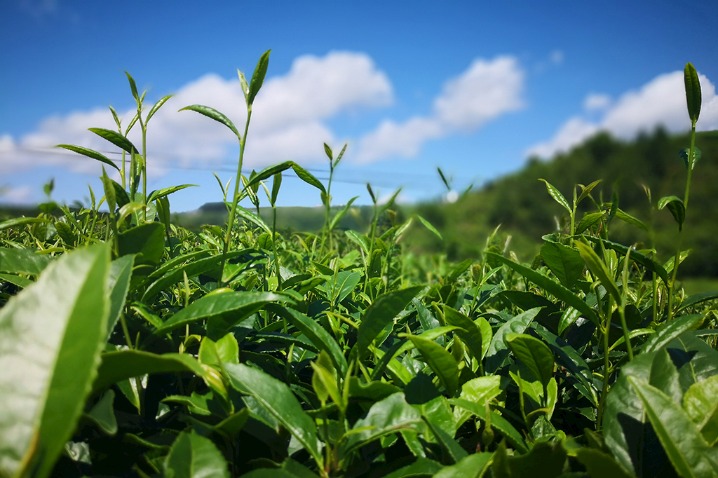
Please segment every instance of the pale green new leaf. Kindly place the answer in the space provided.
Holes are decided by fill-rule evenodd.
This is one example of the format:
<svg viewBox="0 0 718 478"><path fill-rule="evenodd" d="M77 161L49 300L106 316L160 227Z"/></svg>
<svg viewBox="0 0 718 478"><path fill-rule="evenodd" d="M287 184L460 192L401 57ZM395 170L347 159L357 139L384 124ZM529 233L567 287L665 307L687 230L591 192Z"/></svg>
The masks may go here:
<svg viewBox="0 0 718 478"><path fill-rule="evenodd" d="M164 477L169 478L218 478L229 477L228 466L222 454L210 439L191 431L181 433L172 445L164 463Z"/></svg>

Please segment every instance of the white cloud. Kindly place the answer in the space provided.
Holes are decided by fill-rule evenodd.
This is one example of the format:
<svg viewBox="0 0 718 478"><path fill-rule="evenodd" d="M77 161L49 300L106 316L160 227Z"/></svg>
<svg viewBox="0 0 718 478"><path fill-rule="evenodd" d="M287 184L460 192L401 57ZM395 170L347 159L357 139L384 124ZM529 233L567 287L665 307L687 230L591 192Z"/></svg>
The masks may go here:
<svg viewBox="0 0 718 478"><path fill-rule="evenodd" d="M9 204L29 204L35 201L33 189L29 186L11 187L0 185L0 201Z"/></svg>
<svg viewBox="0 0 718 478"><path fill-rule="evenodd" d="M415 116L401 123L390 121L383 121L377 128L360 139L356 158L358 162L370 162L393 156L408 158L416 155L425 142L459 132L474 131L495 118L523 107L522 95L524 80L524 74L514 57L502 56L490 61L478 59L474 61L464 73L446 82L441 94L434 100L432 114L428 116Z"/></svg>
<svg viewBox="0 0 718 478"><path fill-rule="evenodd" d="M642 131L649 131L660 125L672 132L680 132L690 129L686 106L682 70L658 76L637 90L627 92L606 108L601 118L594 122L579 116L572 117L564 123L550 140L530 147L526 154L548 157L558 153L567 151L598 131L606 131L619 138L630 139ZM702 110L697 126L697 130L709 130L718 129L718 99L713 83L703 75L699 75L702 91ZM595 95L589 95L584 102L586 109L591 104L596 105L597 101Z"/></svg>
<svg viewBox="0 0 718 478"><path fill-rule="evenodd" d="M605 94L591 93L585 99L583 105L584 110L589 111L601 111L605 110L610 106L612 101L610 96Z"/></svg>
<svg viewBox="0 0 718 478"><path fill-rule="evenodd" d="M345 111L357 108L383 106L391 103L393 96L391 83L366 54L352 52L331 52L323 57L303 56L296 59L288 74L267 78L255 102L245 158L246 168L259 168L278 161L293 160L308 162L325 160L321 143L335 140L325 121ZM231 165L237 153L237 140L227 128L194 112L176 112L180 108L194 103L213 107L227 115L243 134L246 112L243 95L236 76L229 79L213 74L207 74L183 86L153 117L148 127L148 164L151 174L162 174L167 168L175 166L212 167L228 159ZM61 143L75 144L102 151L117 151L113 145L87 131L88 127L116 128L111 116L105 107L48 118L42 121L36 130L19 138L0 136L0 150L3 154L0 171L7 173L44 165L61 165L77 172L98 173L99 164L90 159L52 149L54 145ZM131 140L140 148L139 125L135 125L130 135ZM132 111L120 112L125 127L132 115Z"/></svg>
<svg viewBox="0 0 718 478"><path fill-rule="evenodd" d="M554 64L555 65L559 65L563 63L564 59L564 52L560 50L553 50L550 55L549 57L550 63Z"/></svg>

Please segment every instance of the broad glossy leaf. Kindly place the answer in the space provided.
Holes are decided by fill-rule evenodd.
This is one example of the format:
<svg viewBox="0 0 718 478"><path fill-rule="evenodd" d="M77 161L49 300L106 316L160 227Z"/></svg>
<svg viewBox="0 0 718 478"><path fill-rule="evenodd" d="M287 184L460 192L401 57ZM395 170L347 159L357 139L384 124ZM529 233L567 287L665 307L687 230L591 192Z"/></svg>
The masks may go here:
<svg viewBox="0 0 718 478"><path fill-rule="evenodd" d="M215 109L207 106L195 104L180 109L179 111L189 110L197 112L224 125L231 130L239 140L241 137L239 132L231 120L222 113Z"/></svg>
<svg viewBox="0 0 718 478"><path fill-rule="evenodd" d="M658 201L658 209L661 210L667 207L674 218L680 230L682 229L683 224L685 220L685 206L682 200L674 195L663 197Z"/></svg>
<svg viewBox="0 0 718 478"><path fill-rule="evenodd" d="M211 440L192 431L181 433L174 442L164 462L164 476L168 478L192 478L229 477L228 466L222 454Z"/></svg>
<svg viewBox="0 0 718 478"><path fill-rule="evenodd" d="M499 327L492 340L488 351L486 355L486 368L492 372L498 370L505 362L508 356L508 351L505 339L507 335L512 332L517 333L523 333L540 311L540 308L534 308L526 311L510 319Z"/></svg>
<svg viewBox="0 0 718 478"><path fill-rule="evenodd" d="M490 419L492 429L496 430L502 434L510 444L520 452L525 453L528 449L521 434L505 418L493 411L487 411L485 406L478 404L460 398L458 399L451 399L450 402L456 406L468 411L479 418L486 423Z"/></svg>
<svg viewBox="0 0 718 478"><path fill-rule="evenodd" d="M135 153L136 155L139 151L126 137L119 133L115 131L107 129L101 128L89 128L90 131L105 139L126 152L131 154Z"/></svg>
<svg viewBox="0 0 718 478"><path fill-rule="evenodd" d="M417 336L405 334L400 334L400 337L408 338L420 352L426 362L436 374L443 385L446 389L449 396L455 395L458 387L458 364L452 355L445 349L433 341Z"/></svg>
<svg viewBox="0 0 718 478"><path fill-rule="evenodd" d="M629 382L643 402L646 412L661 443L677 472L683 477L705 477L718 475L718 449L709 446L684 410L668 396L645 381L632 377L628 377Z"/></svg>
<svg viewBox="0 0 718 478"><path fill-rule="evenodd" d="M225 364L225 368L233 387L240 392L251 396L272 416L282 424L302 445L320 467L323 462L316 426L313 420L302 408L299 402L288 386L262 371L243 364Z"/></svg>
<svg viewBox="0 0 718 478"><path fill-rule="evenodd" d="M554 477L560 476L565 467L567 457L567 453L560 440L537 441L526 454L509 456L506 452L505 447L500 446L495 453L493 471L495 477L522 477L531 476Z"/></svg>
<svg viewBox="0 0 718 478"><path fill-rule="evenodd" d="M491 465L494 453L482 452L472 454L465 457L456 463L442 468L438 473L434 474L434 478L479 478L485 475Z"/></svg>
<svg viewBox="0 0 718 478"><path fill-rule="evenodd" d="M230 292L214 295L207 295L191 303L164 322L163 326L155 331L156 334L163 334L184 325L201 320L217 319L226 316L231 316L231 323L235 324L269 304L275 302L290 302L289 297L269 292L252 292L242 291L240 292Z"/></svg>
<svg viewBox="0 0 718 478"><path fill-rule="evenodd" d="M553 354L550 348L542 341L534 337L527 334L510 333L505 336L506 343L513 353L534 375L542 384L545 388L553 376L554 360Z"/></svg>
<svg viewBox="0 0 718 478"><path fill-rule="evenodd" d="M105 433L112 436L116 434L118 427L113 405L115 394L111 389L107 391L85 416L85 418L89 419Z"/></svg>
<svg viewBox="0 0 718 478"><path fill-rule="evenodd" d="M332 365L327 353L321 350L317 360L310 364L314 372L312 378L312 385L317 395L322 402L326 402L329 397L335 403L343 411L346 407L337 384L336 371Z"/></svg>
<svg viewBox="0 0 718 478"><path fill-rule="evenodd" d="M342 376L346 373L347 367L347 363L341 349L333 336L313 319L302 313L292 308L277 305L275 306L270 306L271 310L289 321L311 341L317 349L328 353L335 367Z"/></svg>
<svg viewBox="0 0 718 478"><path fill-rule="evenodd" d="M416 430L422 422L420 413L412 406L407 403L403 393L399 392L373 404L364 418L357 420L352 429L348 432L344 452L347 454L383 436L393 433L397 433L403 430Z"/></svg>
<svg viewBox="0 0 718 478"><path fill-rule="evenodd" d="M164 254L165 239L164 234L165 233L163 225L158 222L151 222L134 227L117 235L118 251L118 256L124 256L130 254L136 254L135 262L138 264L156 264L160 263Z"/></svg>
<svg viewBox="0 0 718 478"><path fill-rule="evenodd" d="M10 299L0 311L0 399L0 471L1 475L25 475L32 468L38 476L47 476L74 429L96 373L106 332L109 300L105 292L110 268L109 247L103 244L75 251L63 256L46 268L37 281Z"/></svg>
<svg viewBox="0 0 718 478"><path fill-rule="evenodd" d="M87 157L94 159L114 168L115 170L120 171L119 167L111 160L102 154L96 151L84 147L66 144L58 144L57 147L69 150Z"/></svg>
<svg viewBox="0 0 718 478"><path fill-rule="evenodd" d="M432 477L438 472L445 468L442 464L424 457L419 457L411 464L400 468L388 474L384 475L384 478Z"/></svg>
<svg viewBox="0 0 718 478"><path fill-rule="evenodd" d="M594 477L629 478L632 476L620 466L611 455L597 449L585 447L580 447L576 452L576 459L585 466L589 476Z"/></svg>
<svg viewBox="0 0 718 478"><path fill-rule="evenodd" d="M192 355L173 353L158 354L137 350L122 350L104 353L101 357L102 361L98 369L97 376L93 384L93 393L103 390L111 385L123 380L148 374L174 372L190 372L200 377L204 376L204 370L196 359Z"/></svg>
<svg viewBox="0 0 718 478"><path fill-rule="evenodd" d="M435 439L440 445L450 459L455 463L468 456L466 452L453 437L438 425L431 416L424 415L424 420Z"/></svg>
<svg viewBox="0 0 718 478"><path fill-rule="evenodd" d="M444 317L447 323L460 328L455 332L468 347L473 357L479 362L483 359L484 349L484 337L480 328L470 319L459 311L444 304Z"/></svg>
<svg viewBox="0 0 718 478"><path fill-rule="evenodd" d="M656 333L645 342L641 349L642 352L649 352L661 349L673 340L685 332L691 330L698 328L704 319L702 315L696 314L682 316L664 323L656 329Z"/></svg>
<svg viewBox="0 0 718 478"><path fill-rule="evenodd" d="M579 278L580 278L584 268L584 263L578 251L574 248L555 242L545 242L541 248L541 257L561 283L569 289L573 288Z"/></svg>
<svg viewBox="0 0 718 478"><path fill-rule="evenodd" d="M14 273L37 275L43 271L51 261L50 256L39 254L32 250L28 249L0 248L0 271Z"/></svg>
<svg viewBox="0 0 718 478"><path fill-rule="evenodd" d="M365 311L358 329L358 333L357 342L354 348L354 353L358 354L359 358L363 357L374 340L385 327L392 322L394 318L402 311L419 292L424 287L416 286L383 294L376 299Z"/></svg>
<svg viewBox="0 0 718 478"><path fill-rule="evenodd" d="M598 222L605 217L607 213L604 211L600 212L588 213L584 215L575 227L574 235L575 234L577 235L582 233Z"/></svg>
<svg viewBox="0 0 718 478"><path fill-rule="evenodd" d="M580 311L586 318L597 324L599 322L595 311L583 300L567 288L534 270L520 264L516 263L505 257L496 253L488 252L487 256L500 262L508 266L523 276L560 300Z"/></svg>
<svg viewBox="0 0 718 478"><path fill-rule="evenodd" d="M692 419L709 445L714 446L718 439L718 399L718 375L714 375L705 380L695 383L689 387L683 397L683 407L688 416Z"/></svg>
<svg viewBox="0 0 718 478"><path fill-rule="evenodd" d="M695 125L699 117L701 108L702 99L700 81L696 70L692 63L686 63L684 70L684 82L687 107L691 122Z"/></svg>

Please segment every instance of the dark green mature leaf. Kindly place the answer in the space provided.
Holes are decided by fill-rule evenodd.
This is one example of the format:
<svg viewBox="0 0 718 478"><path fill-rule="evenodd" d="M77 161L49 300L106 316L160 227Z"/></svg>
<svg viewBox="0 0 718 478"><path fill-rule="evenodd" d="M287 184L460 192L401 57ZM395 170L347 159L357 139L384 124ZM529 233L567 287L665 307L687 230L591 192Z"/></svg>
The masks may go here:
<svg viewBox="0 0 718 478"><path fill-rule="evenodd" d="M539 441L535 443L528 453L521 455L515 455L511 456L507 454L504 446L500 446L495 453L492 470L494 478L519 478L529 476L535 476L543 478L556 477L560 476L566 464L567 454L561 442L557 441Z"/></svg>
<svg viewBox="0 0 718 478"><path fill-rule="evenodd" d="M553 376L554 358L550 348L542 341L527 334L509 333L505 337L506 343L513 353L534 375L541 383L545 388Z"/></svg>
<svg viewBox="0 0 718 478"><path fill-rule="evenodd" d="M484 338L481 329L469 318L457 310L445 305L444 308L444 316L447 323L460 328L455 332L467 346L475 359L480 362L483 358L484 351L489 348L484 346Z"/></svg>
<svg viewBox="0 0 718 478"><path fill-rule="evenodd" d="M579 462L585 466L589 476L594 477L629 478L632 476L620 466L611 455L597 449L583 447L576 450L576 457Z"/></svg>
<svg viewBox="0 0 718 478"><path fill-rule="evenodd" d="M38 275L50 264L51 260L47 255L38 254L32 250L28 249L0 248L0 271L5 272L25 274Z"/></svg>
<svg viewBox="0 0 718 478"><path fill-rule="evenodd" d="M592 226L597 223L607 215L606 211L589 213L584 215L575 227L574 234L580 234L584 232Z"/></svg>
<svg viewBox="0 0 718 478"><path fill-rule="evenodd" d="M433 341L418 336L406 334L400 334L400 337L408 338L421 353L426 362L436 374L439 379L446 389L449 396L454 396L458 387L458 364L452 355L445 349Z"/></svg>
<svg viewBox="0 0 718 478"><path fill-rule="evenodd" d="M113 405L115 395L114 391L109 389L84 417L89 419L105 433L112 436L116 434L118 427Z"/></svg>
<svg viewBox="0 0 718 478"><path fill-rule="evenodd" d="M445 468L438 462L423 457L419 457L411 464L400 468L388 474L384 475L384 478L417 478L424 477L428 478L434 476L438 472Z"/></svg>
<svg viewBox="0 0 718 478"><path fill-rule="evenodd" d="M119 257L131 254L136 254L135 262L139 264L159 264L163 258L165 242L163 225L158 222L140 224L117 235L118 253Z"/></svg>
<svg viewBox="0 0 718 478"><path fill-rule="evenodd" d="M713 448L708 445L689 417L678 404L665 394L645 381L632 377L627 378L635 391L642 400L651 423L664 449L677 472L684 477L705 477L718 475L718 448Z"/></svg>
<svg viewBox="0 0 718 478"><path fill-rule="evenodd" d="M164 476L168 478L229 477L228 466L222 454L211 440L192 431L181 433L174 442L164 462Z"/></svg>
<svg viewBox="0 0 718 478"><path fill-rule="evenodd" d="M471 402L460 398L461 399L450 399L450 403L471 413L486 423L491 422L491 428L501 433L512 446L522 453L528 452L528 448L521 434L513 426L510 422L500 415L491 410L487 411L485 405Z"/></svg>
<svg viewBox="0 0 718 478"><path fill-rule="evenodd" d="M718 291L710 291L712 292L707 292L695 294L689 296L683 300L677 310L680 311L685 309L707 301L718 299Z"/></svg>
<svg viewBox="0 0 718 478"><path fill-rule="evenodd" d="M327 352L335 367L342 376L346 373L347 367L347 363L340 347L333 336L316 321L302 313L292 308L278 305L270 305L269 309L289 321L310 340L318 350Z"/></svg>
<svg viewBox="0 0 718 478"><path fill-rule="evenodd" d="M134 255L128 255L119 258L113 261L110 267L108 281L108 285L110 296L110 307L107 324L107 333L106 337L109 338L123 310L129 289L132 272L132 268L134 264Z"/></svg>
<svg viewBox="0 0 718 478"><path fill-rule="evenodd" d="M346 435L347 438L344 447L347 454L383 436L393 433L397 433L403 430L417 430L422 421L419 411L407 403L403 393L398 392L372 405L365 418L358 420Z"/></svg>
<svg viewBox="0 0 718 478"><path fill-rule="evenodd" d="M237 323L270 303L283 302L291 302L289 297L269 292L252 292L242 291L240 292L229 292L213 295L207 295L193 302L169 318L155 333L159 335L193 322L223 317L231 314L232 324Z"/></svg>
<svg viewBox="0 0 718 478"><path fill-rule="evenodd" d="M541 257L561 283L569 289L573 288L583 271L584 263L578 251L574 248L555 242L545 242L541 248Z"/></svg>
<svg viewBox="0 0 718 478"><path fill-rule="evenodd" d="M629 253L631 259L652 272L654 272L667 284L669 280L667 271L662 265L640 252L632 248L630 248L622 244L603 239L599 237L587 237L588 240L595 243L602 243L604 248L613 250L625 256Z"/></svg>
<svg viewBox="0 0 718 478"><path fill-rule="evenodd" d="M173 353L158 354L136 350L122 350L102 354L102 361L98 369L97 376L93 384L93 393L100 391L120 381L148 374L174 372L189 372L201 377L205 374L198 361L192 355Z"/></svg>
<svg viewBox="0 0 718 478"><path fill-rule="evenodd" d="M84 147L66 144L59 144L55 146L57 147L69 150L82 155L99 161L119 171L119 167L111 160L102 154L96 151Z"/></svg>
<svg viewBox="0 0 718 478"><path fill-rule="evenodd" d="M315 423L312 419L302 408L299 402L288 386L262 371L243 364L232 364L226 363L225 368L233 387L243 394L251 395L268 413L282 424L303 446L320 467L323 462L320 446Z"/></svg>
<svg viewBox="0 0 718 478"><path fill-rule="evenodd" d="M224 125L233 132L238 139L241 139L240 133L230 119L222 113L215 109L207 106L195 104L181 108L179 111L189 110L197 112Z"/></svg>
<svg viewBox="0 0 718 478"><path fill-rule="evenodd" d="M450 459L455 463L466 457L467 455L466 451L460 446L458 442L436 423L434 419L429 415L424 415L424 420L436 440L442 447Z"/></svg>
<svg viewBox="0 0 718 478"><path fill-rule="evenodd" d="M684 70L684 82L687 107L690 119L694 126L697 121L700 114L702 99L700 81L696 70L692 63L686 63Z"/></svg>
<svg viewBox="0 0 718 478"><path fill-rule="evenodd" d="M679 230L682 230L682 226L685 220L685 206L682 200L674 195L663 197L658 201L658 209L661 210L667 207L671 213L679 227Z"/></svg>
<svg viewBox="0 0 718 478"><path fill-rule="evenodd" d="M496 332L492 340L486 356L486 364L487 370L492 371L498 370L504 363L508 355L508 351L505 339L507 335L512 332L517 333L523 333L540 311L540 308L532 308L510 319L502 325Z"/></svg>
<svg viewBox="0 0 718 478"><path fill-rule="evenodd" d="M115 131L102 128L89 128L90 131L105 139L126 152L132 154L137 154L138 150L125 136Z"/></svg>
<svg viewBox="0 0 718 478"><path fill-rule="evenodd" d="M669 322L664 323L656 329L656 333L649 338L643 345L641 349L643 353L659 350L686 331L697 329L703 321L704 317L698 314L692 314L679 317Z"/></svg>
<svg viewBox="0 0 718 478"><path fill-rule="evenodd" d="M269 58L271 50L266 50L259 59L249 84L247 99L247 104L252 105L257 94L261 88L268 68Z"/></svg>
<svg viewBox="0 0 718 478"><path fill-rule="evenodd" d="M69 253L48 266L37 281L10 299L0 311L0 394L0 468L0 475L26 475L32 468L37 476L47 476L74 429L95 376L106 332L109 301L106 292L110 261L109 247L103 244Z"/></svg>
<svg viewBox="0 0 718 478"><path fill-rule="evenodd" d="M583 300L578 296L562 285L556 282L534 270L520 264L516 263L505 257L496 253L488 252L487 257L491 258L503 263L522 275L527 279L536 284L555 297L578 310L588 319L598 325L599 322L596 312Z"/></svg>
<svg viewBox="0 0 718 478"><path fill-rule="evenodd" d="M424 287L416 286L383 294L376 299L365 311L358 329L358 336L356 345L354 346L353 353L357 354L360 358L364 356L368 350L369 346L384 328L393 321L394 317L402 311L419 292Z"/></svg>

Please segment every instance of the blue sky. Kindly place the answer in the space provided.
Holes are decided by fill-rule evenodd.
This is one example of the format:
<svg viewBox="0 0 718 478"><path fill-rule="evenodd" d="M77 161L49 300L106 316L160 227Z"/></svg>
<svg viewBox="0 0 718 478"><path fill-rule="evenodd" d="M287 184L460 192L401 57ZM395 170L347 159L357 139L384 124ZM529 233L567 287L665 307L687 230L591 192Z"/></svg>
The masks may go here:
<svg viewBox="0 0 718 478"><path fill-rule="evenodd" d="M545 158L566 150L601 129L626 140L661 123L674 132L688 127L683 94L682 67L691 60L702 76L703 106L699 129L718 129L718 100L715 93L718 3L657 0L653 2L485 1L292 1L235 2L6 0L0 8L0 202L32 203L43 199L42 184L54 177L56 201L88 203L88 184L101 196L100 163L53 148L58 143L77 144L112 153L113 147L86 130L90 127L113 127L109 104L128 120L134 107L124 72L131 72L150 104L168 93L175 95L150 122L148 132L149 189L187 183L199 185L170 196L174 211L190 210L222 197L212 172L225 181L235 176L237 145L220 124L179 108L191 104L205 104L222 111L241 127L244 115L236 68L250 75L262 51L272 49L267 79L255 103L247 145L245 171L292 159L326 179L328 166L322 145L325 141L338 151L345 142L350 145L334 179L333 203L340 204L357 195L359 203L368 203L367 181L384 197L402 186L401 201L439 199L446 193L435 170L441 167L459 190L520 168L531 153ZM287 175L280 190L280 205L319 205L318 191Z"/></svg>

